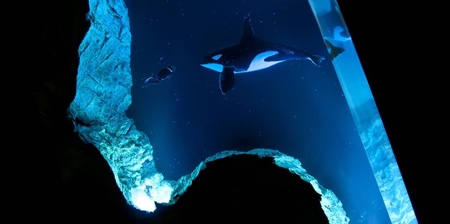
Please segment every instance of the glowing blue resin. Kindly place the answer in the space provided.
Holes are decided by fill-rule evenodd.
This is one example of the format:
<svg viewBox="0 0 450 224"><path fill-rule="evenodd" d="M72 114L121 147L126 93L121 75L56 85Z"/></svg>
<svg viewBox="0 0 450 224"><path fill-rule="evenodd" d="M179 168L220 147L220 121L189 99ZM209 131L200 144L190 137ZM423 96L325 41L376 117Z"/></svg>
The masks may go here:
<svg viewBox="0 0 450 224"><path fill-rule="evenodd" d="M175 198L183 193L196 177L207 162L235 154L254 154L264 157L274 157L276 164L289 170L311 184L322 197L321 203L324 211L331 223L348 223L351 217L359 217L365 214L354 214L349 211L344 211L345 207L341 202L347 200L349 196L338 198L333 191L322 186L317 179L307 172L298 159L276 150L266 149L256 149L245 152L239 151L222 151L207 157L189 174L183 176L177 180L165 180L163 174L156 169L153 154L153 147L146 134L138 130L133 120L127 117L125 112L132 102L131 89L133 85L130 65L131 43L130 22L128 16L128 10L122 0L111 0L107 1L89 0L90 10L88 18L91 22L91 26L79 48L80 62L78 70L76 96L67 112L74 121L76 129L82 139L94 145L101 153L112 169L118 185L128 203L139 209L150 212L156 209L156 203L167 204L176 203ZM391 223L417 223L404 183L368 84L338 6L333 0L308 0L318 23L324 42L330 51L341 48L346 50L336 54L332 61L337 76L361 140L362 148L366 153ZM360 222L369 222L361 217ZM302 157L302 162L309 159Z"/></svg>

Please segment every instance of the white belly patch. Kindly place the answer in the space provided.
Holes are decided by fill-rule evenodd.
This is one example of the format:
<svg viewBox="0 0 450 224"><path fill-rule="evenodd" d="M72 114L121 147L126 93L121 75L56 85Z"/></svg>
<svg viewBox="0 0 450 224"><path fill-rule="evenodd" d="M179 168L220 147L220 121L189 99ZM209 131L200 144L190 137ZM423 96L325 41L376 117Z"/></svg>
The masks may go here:
<svg viewBox="0 0 450 224"><path fill-rule="evenodd" d="M278 51L267 51L257 55L252 61L249 67L246 72L250 72L259 70L267 68L272 66L278 63L283 62L283 60L279 61L271 61L269 62L265 61L266 58L274 55L278 54Z"/></svg>

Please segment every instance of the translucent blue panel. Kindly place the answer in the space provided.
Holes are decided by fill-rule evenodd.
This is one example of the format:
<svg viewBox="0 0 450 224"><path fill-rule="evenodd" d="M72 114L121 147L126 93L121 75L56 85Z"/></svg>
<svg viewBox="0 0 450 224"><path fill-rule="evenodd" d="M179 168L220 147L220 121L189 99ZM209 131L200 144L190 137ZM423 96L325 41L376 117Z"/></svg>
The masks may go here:
<svg viewBox="0 0 450 224"><path fill-rule="evenodd" d="M317 192L322 195L321 203L330 223L417 223L402 177L370 89L338 5L334 0L279 0L275 1L241 0L214 1L202 0L108 1L90 0L90 11L88 15L91 26L79 49L80 59L77 81L77 94L68 111L81 137L96 146L108 162L127 201L138 209L153 212L158 204L173 204L197 176L205 163L232 155L249 154L275 158L276 164L291 171L312 185Z"/></svg>

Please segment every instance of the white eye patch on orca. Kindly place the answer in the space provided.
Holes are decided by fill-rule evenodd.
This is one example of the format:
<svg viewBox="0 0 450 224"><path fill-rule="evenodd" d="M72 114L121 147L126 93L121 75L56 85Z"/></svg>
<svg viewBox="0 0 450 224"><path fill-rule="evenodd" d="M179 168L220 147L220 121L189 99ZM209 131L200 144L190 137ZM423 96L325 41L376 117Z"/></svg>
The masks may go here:
<svg viewBox="0 0 450 224"><path fill-rule="evenodd" d="M210 57L215 60L219 60L221 58L222 54L220 54Z"/></svg>
<svg viewBox="0 0 450 224"><path fill-rule="evenodd" d="M205 64L201 64L201 66L202 66L215 71L218 72L222 72L223 68L223 65L218 63L209 63Z"/></svg>

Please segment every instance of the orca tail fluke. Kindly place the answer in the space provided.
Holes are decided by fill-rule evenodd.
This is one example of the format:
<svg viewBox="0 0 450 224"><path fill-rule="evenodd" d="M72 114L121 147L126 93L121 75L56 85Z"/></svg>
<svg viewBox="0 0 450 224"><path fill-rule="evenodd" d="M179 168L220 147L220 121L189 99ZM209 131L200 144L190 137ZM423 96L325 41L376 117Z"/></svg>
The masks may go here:
<svg viewBox="0 0 450 224"><path fill-rule="evenodd" d="M219 86L221 91L224 95L234 87L235 81L234 72L233 68L229 67L224 67L223 71L220 74Z"/></svg>
<svg viewBox="0 0 450 224"><path fill-rule="evenodd" d="M345 51L345 49L340 47L338 47L331 45L330 55L332 60Z"/></svg>
<svg viewBox="0 0 450 224"><path fill-rule="evenodd" d="M343 48L335 46L330 42L327 40L325 40L325 43L330 54L331 60L333 60L339 55L341 54L346 50Z"/></svg>
<svg viewBox="0 0 450 224"><path fill-rule="evenodd" d="M333 47L335 48L331 48L330 55L332 60L345 51L345 49L343 48L337 47Z"/></svg>
<svg viewBox="0 0 450 224"><path fill-rule="evenodd" d="M319 67L321 66L322 61L326 60L324 56L311 54L311 53L305 50L301 50L301 53L298 53L302 56L298 58L301 59L308 59L315 65Z"/></svg>
<svg viewBox="0 0 450 224"><path fill-rule="evenodd" d="M321 66L322 61L326 60L325 59L325 57L318 55L310 55L309 59L310 57L310 59L313 63L314 64L319 67Z"/></svg>

